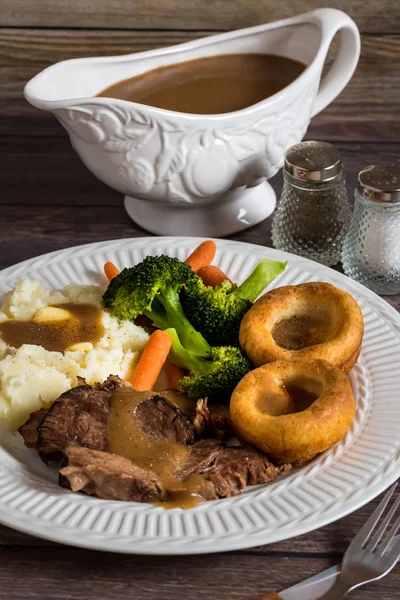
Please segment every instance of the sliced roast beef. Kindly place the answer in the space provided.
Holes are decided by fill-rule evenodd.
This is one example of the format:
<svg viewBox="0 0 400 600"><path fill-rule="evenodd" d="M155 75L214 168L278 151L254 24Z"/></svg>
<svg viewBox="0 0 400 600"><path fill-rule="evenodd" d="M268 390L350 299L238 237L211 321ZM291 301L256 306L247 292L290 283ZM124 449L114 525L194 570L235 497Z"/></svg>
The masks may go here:
<svg viewBox="0 0 400 600"><path fill-rule="evenodd" d="M97 450L106 450L107 446L106 433L110 399L114 390L126 385L118 377L110 376L103 384L87 385L84 379L78 378L78 386L62 394L49 410L41 410L32 414L29 420L21 427L20 431L27 447L38 449L41 458L46 462L62 459L62 450L68 443L72 443ZM135 414L144 432L151 437L186 444L194 442L194 428L191 419L173 403L158 393L149 399L148 393L136 392L145 399L135 408Z"/></svg>
<svg viewBox="0 0 400 600"><path fill-rule="evenodd" d="M60 397L51 407L38 425L38 440L37 445L40 457L46 462L62 459L62 449L68 444L72 443L94 449L105 450L107 446L106 431L109 408L109 403L113 390L123 385L122 381L118 378L110 376L104 383L93 386L87 385L81 378L80 385L65 392Z"/></svg>
<svg viewBox="0 0 400 600"><path fill-rule="evenodd" d="M92 386L95 389L107 392L111 392L122 387L131 387L131 385L126 381L121 380L118 376L113 375L109 375L106 380L102 383L96 383ZM81 385L86 385L85 379L78 377L78 383Z"/></svg>
<svg viewBox="0 0 400 600"><path fill-rule="evenodd" d="M50 409L35 412L20 430L28 447L36 448L44 461L64 460L60 472L60 484L105 499L148 502L164 500L174 494L182 492L187 494L187 486L193 484L185 481L193 475L200 475L200 485L196 492L207 500L229 497L240 493L248 485L267 483L275 479L281 470L288 470L288 466L278 468L269 462L265 455L251 447L228 447L220 439L233 434L227 407L208 407L206 400L199 400L196 406L181 397L176 398L164 393L134 391L126 396L129 401L127 416L133 414L145 436L149 436L149 448L151 452L151 438L172 443L172 449L176 443L187 446L178 448L179 470L174 459L170 464L171 473L161 480L158 474L127 458L107 452L107 429L113 391L124 385L119 378L110 376L103 384L88 385L80 378L78 386L62 394ZM194 443L195 436L206 438ZM165 467L163 454L161 474Z"/></svg>
<svg viewBox="0 0 400 600"><path fill-rule="evenodd" d="M205 499L209 500L237 495L248 485L265 483L275 480L279 473L279 469L269 462L265 455L251 447L228 447L216 440L207 439L197 442L192 446L188 460L180 472L176 474L179 479L184 479L195 473L201 474L206 481L200 493Z"/></svg>
<svg viewBox="0 0 400 600"><path fill-rule="evenodd" d="M175 475L180 480L184 480L194 474L202 472L215 463L218 454L223 446L221 443L213 439L206 439L196 442L191 446L188 458L184 464Z"/></svg>
<svg viewBox="0 0 400 600"><path fill-rule="evenodd" d="M60 469L60 486L69 487L73 492L80 491L94 495L102 499L144 502L150 502L162 499L164 494L161 482L157 475L147 469L143 469L130 460L121 456L74 445L68 445L63 451L68 464Z"/></svg>
<svg viewBox="0 0 400 600"><path fill-rule="evenodd" d="M29 419L18 429L23 438L25 446L32 449L38 449L38 428L45 414L47 414L48 410L43 408L31 414Z"/></svg>
<svg viewBox="0 0 400 600"><path fill-rule="evenodd" d="M164 439L171 442L177 442L183 444L188 444L194 442L194 429L193 424L188 416L176 406L171 403L161 395L157 395L144 401L137 405L135 411L135 415L141 428L146 435L156 439Z"/></svg>
<svg viewBox="0 0 400 600"><path fill-rule="evenodd" d="M217 433L217 438L219 435L222 439L229 438L235 436L235 431L234 431L230 415L229 407L225 405L216 405L210 407L211 418L215 429Z"/></svg>
<svg viewBox="0 0 400 600"><path fill-rule="evenodd" d="M263 484L275 480L279 474L279 470L269 461L265 455L250 447L230 447L221 449L216 458L215 464L211 465L201 473L213 487L213 498L223 498L236 495L242 491L249 485ZM210 493L210 487L208 484L206 498L211 500Z"/></svg>
<svg viewBox="0 0 400 600"><path fill-rule="evenodd" d="M220 405L208 406L207 399L198 399L196 406L196 411L193 422L195 432L198 439L207 438L226 439L235 435L232 425L228 406Z"/></svg>
<svg viewBox="0 0 400 600"><path fill-rule="evenodd" d="M197 400L195 416L193 418L193 425L197 440L198 439L202 438L205 433L208 429L211 422L211 417L209 409L207 403L207 399L201 399Z"/></svg>
<svg viewBox="0 0 400 600"><path fill-rule="evenodd" d="M31 414L30 417L26 423L20 427L19 431L23 438L26 447L38 450L38 429L44 416L48 413L49 409L41 409ZM95 383L92 387L97 390L110 392L124 385L125 385L119 377L111 375L102 383ZM88 387L84 378L78 376L78 387L84 387L85 389Z"/></svg>
<svg viewBox="0 0 400 600"><path fill-rule="evenodd" d="M138 466L134 462L119 456L73 445L69 445L63 450L67 463L60 471L60 483L74 491L81 491L106 499L152 502L168 496L168 489L163 490L162 483L155 473ZM191 446L189 456L183 468L174 475L177 479L182 481L182 492L185 488L184 481L193 474L203 475L203 481L198 492L206 501L238 495L248 485L265 483L273 481L280 471L262 454L252 448L234 447L227 447L219 441L207 439L197 442ZM178 490L174 485L174 494Z"/></svg>
<svg viewBox="0 0 400 600"><path fill-rule="evenodd" d="M45 462L61 459L63 447L72 442L93 449L103 450L107 447L106 432L107 421L109 410L109 393L91 388L90 386L82 385L65 392L52 406L38 427L38 446L39 454Z"/></svg>

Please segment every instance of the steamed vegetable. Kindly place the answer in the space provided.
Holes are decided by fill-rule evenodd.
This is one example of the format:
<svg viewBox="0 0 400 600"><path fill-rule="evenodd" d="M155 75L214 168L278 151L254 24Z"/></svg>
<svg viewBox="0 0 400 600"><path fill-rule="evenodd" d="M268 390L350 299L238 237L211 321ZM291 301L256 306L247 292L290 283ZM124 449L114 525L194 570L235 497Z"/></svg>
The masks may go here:
<svg viewBox="0 0 400 600"><path fill-rule="evenodd" d="M155 327L161 329L173 328L177 330L179 336L186 348L197 354L204 356L208 355L210 351L210 346L201 333L194 328L184 313L180 298L180 292L183 285L187 285L192 279L201 280L187 264L177 259L164 255L146 257L143 261L131 268L124 269L121 273L111 280L103 298L104 306L118 318L131 320L135 319L140 315L144 315L150 319Z"/></svg>
<svg viewBox="0 0 400 600"><path fill-rule="evenodd" d="M152 390L155 384L163 366L167 359L172 344L171 338L165 331L155 330L151 335L148 342L143 351L137 364L132 377L131 382L137 391L143 391Z"/></svg>
<svg viewBox="0 0 400 600"><path fill-rule="evenodd" d="M165 370L168 380L169 388L176 390L178 389L178 385L180 380L185 376L187 372L183 369L173 364L168 358L165 364Z"/></svg>
<svg viewBox="0 0 400 600"><path fill-rule="evenodd" d="M201 279L197 277L189 279L185 284L182 296L182 304L186 315L192 324L206 339L211 345L222 346L239 346L238 338L240 323L243 317L263 290L285 269L287 263L279 262L263 258L258 264L253 272L240 286L236 287L228 280L216 287L206 286Z"/></svg>
<svg viewBox="0 0 400 600"><path fill-rule="evenodd" d="M214 241L210 240L206 240L206 241L200 244L189 256L186 260L186 264L190 266L192 270L196 272L200 269L204 267L209 265L212 261L215 255L216 251L216 245Z"/></svg>
<svg viewBox="0 0 400 600"><path fill-rule="evenodd" d="M213 265L209 265L204 267L197 271L197 273L200 277L206 286L216 287L220 285L225 281L230 281L228 277L223 272L219 267Z"/></svg>
<svg viewBox="0 0 400 600"><path fill-rule="evenodd" d="M104 266L104 272L108 280L110 281L120 273L119 269L111 262L106 262Z"/></svg>
<svg viewBox="0 0 400 600"><path fill-rule="evenodd" d="M182 378L178 383L178 389L197 399L207 397L212 401L214 398L220 402L229 401L232 392L240 380L250 369L250 362L237 347L212 347L207 358L199 356L184 348L175 329L167 329L166 331L172 338L172 347L170 353L170 360L176 365L189 371L189 375Z"/></svg>

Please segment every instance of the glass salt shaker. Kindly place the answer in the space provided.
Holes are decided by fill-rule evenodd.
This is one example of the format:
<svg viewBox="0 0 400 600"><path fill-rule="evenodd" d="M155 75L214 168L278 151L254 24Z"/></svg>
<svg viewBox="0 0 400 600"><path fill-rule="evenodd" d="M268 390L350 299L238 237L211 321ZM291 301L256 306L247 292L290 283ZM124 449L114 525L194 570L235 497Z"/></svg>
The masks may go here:
<svg viewBox="0 0 400 600"><path fill-rule="evenodd" d="M355 191L355 205L349 229L344 241L342 253L343 270L346 274L379 294L395 294L400 292L400 164L388 164L373 165L361 170L358 177L358 185Z"/></svg>
<svg viewBox="0 0 400 600"><path fill-rule="evenodd" d="M337 264L340 260L342 243L350 220L350 210L341 158L337 149L329 143L317 141L307 141L292 146L286 153L283 172L284 182L282 193L272 225L272 240L275 248L293 253L312 259L329 266Z"/></svg>

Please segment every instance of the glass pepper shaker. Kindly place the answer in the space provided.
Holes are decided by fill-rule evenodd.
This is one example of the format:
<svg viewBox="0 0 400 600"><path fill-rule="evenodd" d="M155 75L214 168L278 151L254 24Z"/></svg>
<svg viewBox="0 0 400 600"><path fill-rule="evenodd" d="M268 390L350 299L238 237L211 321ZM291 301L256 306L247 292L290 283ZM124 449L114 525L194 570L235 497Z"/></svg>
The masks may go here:
<svg viewBox="0 0 400 600"><path fill-rule="evenodd" d="M284 182L282 193L272 224L272 240L275 248L293 253L312 259L329 266L335 265L340 261L341 247L350 219L350 210L340 154L336 148L329 143L317 141L306 141L292 146L286 153L283 172Z"/></svg>
<svg viewBox="0 0 400 600"><path fill-rule="evenodd" d="M358 179L358 185L355 191L355 204L350 226L343 245L342 256L343 269L346 274L379 294L395 294L400 292L400 164L387 163L369 166L359 172Z"/></svg>

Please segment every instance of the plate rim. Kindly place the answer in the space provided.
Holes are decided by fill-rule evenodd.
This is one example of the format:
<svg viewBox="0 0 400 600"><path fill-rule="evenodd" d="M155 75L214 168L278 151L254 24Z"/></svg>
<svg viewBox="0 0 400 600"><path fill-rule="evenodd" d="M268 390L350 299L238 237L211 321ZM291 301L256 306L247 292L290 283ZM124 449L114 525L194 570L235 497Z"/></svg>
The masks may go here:
<svg viewBox="0 0 400 600"><path fill-rule="evenodd" d="M289 261L294 259L309 264L311 268L315 268L316 266L334 274L345 282L351 282L351 285L360 290L365 294L382 303L392 312L393 316L398 317L400 322L400 313L392 307L390 303L374 292L362 284L331 267L322 264L308 258L259 244L232 239L212 237L192 236L166 236L149 235L128 238L112 239L70 246L41 254L35 256L13 264L0 270L0 281L12 270L26 266L40 260L49 259L67 252L71 253L78 250L84 250L89 248L102 247L103 245L112 246L116 244L127 243L144 242L158 240L174 243L178 241L193 241L194 246L206 240L211 240L216 243L218 252L218 244L228 245L233 244L241 246L254 248L258 251L263 250L276 254L275 260L285 258Z"/></svg>

